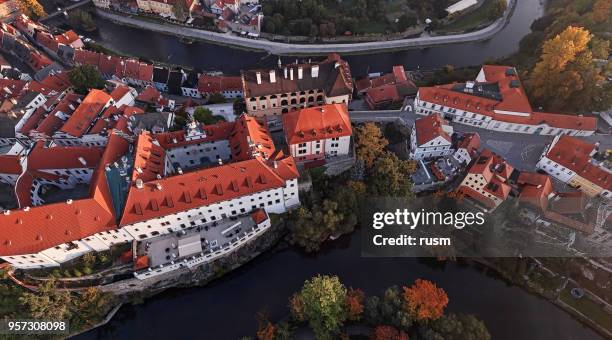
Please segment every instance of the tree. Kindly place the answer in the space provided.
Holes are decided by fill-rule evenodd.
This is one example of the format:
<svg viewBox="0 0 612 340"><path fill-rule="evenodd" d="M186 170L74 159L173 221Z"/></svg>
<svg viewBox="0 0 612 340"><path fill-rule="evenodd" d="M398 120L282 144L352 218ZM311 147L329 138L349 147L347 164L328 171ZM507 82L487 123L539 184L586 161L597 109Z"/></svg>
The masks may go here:
<svg viewBox="0 0 612 340"><path fill-rule="evenodd" d="M595 38L591 40L591 49L594 58L607 60L610 54L610 40L603 39L599 38Z"/></svg>
<svg viewBox="0 0 612 340"><path fill-rule="evenodd" d="M36 293L27 292L22 295L19 300L29 311L32 318L39 319L43 319L60 320L69 318L71 314L70 309L71 298L69 292L63 291L56 288L56 282L54 278L45 281L42 285L39 286L39 291Z"/></svg>
<svg viewBox="0 0 612 340"><path fill-rule="evenodd" d="M443 315L444 310L448 303L448 297L444 290L438 287L432 282L427 280L417 279L412 287L404 287L404 309L410 313L416 320L422 321L435 320L439 318Z"/></svg>
<svg viewBox="0 0 612 340"><path fill-rule="evenodd" d="M217 115L213 115L211 110L205 107L197 107L194 111L193 116L194 120L203 124L208 125L214 124L220 121L225 121L224 117L222 116Z"/></svg>
<svg viewBox="0 0 612 340"><path fill-rule="evenodd" d="M612 12L612 0L597 0L593 5L593 20L597 23L604 23L609 22L612 15L611 10Z"/></svg>
<svg viewBox="0 0 612 340"><path fill-rule="evenodd" d="M77 28L87 31L93 31L97 28L95 23L90 13L87 11L79 9L74 9L76 10L71 11L68 16L68 20L71 26Z"/></svg>
<svg viewBox="0 0 612 340"><path fill-rule="evenodd" d="M33 19L33 20L37 20L42 17L47 15L42 6L37 0L18 0L18 5L20 10L27 16Z"/></svg>
<svg viewBox="0 0 612 340"><path fill-rule="evenodd" d="M493 0L494 2L489 13L489 19L493 20L498 18L502 16L506 10L507 8L507 1L505 0Z"/></svg>
<svg viewBox="0 0 612 340"><path fill-rule="evenodd" d="M79 319L83 323L87 325L92 325L102 318L106 313L107 307L111 299L111 295L103 292L98 287L89 287L77 297L72 299L72 305L73 315Z"/></svg>
<svg viewBox="0 0 612 340"><path fill-rule="evenodd" d="M398 19L397 25L398 31L404 31L408 29L408 28L416 25L417 23L417 17L412 13L403 13Z"/></svg>
<svg viewBox="0 0 612 340"><path fill-rule="evenodd" d="M409 330L413 322L412 316L404 309L404 299L401 291L398 286L393 286L386 289L382 297L376 296L370 297L366 299L364 315L366 322L372 325L387 324L402 330Z"/></svg>
<svg viewBox="0 0 612 340"><path fill-rule="evenodd" d="M531 93L537 103L552 110L592 111L605 109L612 103L611 84L605 84L605 79L600 70L593 61L593 56L589 46L592 36L589 31L581 27L569 26L558 35L544 42L541 56L530 75L528 83Z"/></svg>
<svg viewBox="0 0 612 340"><path fill-rule="evenodd" d="M291 315L296 321L301 322L305 321L304 307L303 302L299 294L295 294L290 298L289 302L289 306L291 314Z"/></svg>
<svg viewBox="0 0 612 340"><path fill-rule="evenodd" d="M471 315L457 314L451 314L446 316L441 317L426 327L421 330L424 340L436 340L440 339L449 340L490 340L491 337L484 323Z"/></svg>
<svg viewBox="0 0 612 340"><path fill-rule="evenodd" d="M402 331L400 331L392 326L386 325L380 325L375 327L371 336L371 339L376 340L408 340L407 334Z"/></svg>
<svg viewBox="0 0 612 340"><path fill-rule="evenodd" d="M208 99L208 104L213 104L224 103L227 101L223 94L218 92L215 92L210 95Z"/></svg>
<svg viewBox="0 0 612 340"><path fill-rule="evenodd" d="M299 294L304 306L304 315L310 327L313 331L317 339L333 339L338 333L347 318L346 302L347 290L337 276L324 276L318 275L313 278L305 282L303 287Z"/></svg>
<svg viewBox="0 0 612 340"><path fill-rule="evenodd" d="M361 319L364 309L363 303L365 298L365 294L362 290L358 289L349 288L347 292L346 302L347 308L347 316L348 320L353 321L357 321Z"/></svg>
<svg viewBox="0 0 612 340"><path fill-rule="evenodd" d="M384 137L379 127L375 123L369 122L362 126L356 127L354 133L356 144L356 154L358 159L363 161L367 169L372 168L376 159L382 154L384 153L384 148L388 145L388 141Z"/></svg>
<svg viewBox="0 0 612 340"><path fill-rule="evenodd" d="M410 197L412 196L410 175L415 172L415 163L411 161L401 160L393 153L385 152L376 161L371 173L369 189L372 194L378 196Z"/></svg>
<svg viewBox="0 0 612 340"><path fill-rule="evenodd" d="M82 94L86 94L92 89L101 89L105 86L105 82L97 68L93 66L89 65L82 65L76 67L69 72L69 79L74 88L76 93Z"/></svg>

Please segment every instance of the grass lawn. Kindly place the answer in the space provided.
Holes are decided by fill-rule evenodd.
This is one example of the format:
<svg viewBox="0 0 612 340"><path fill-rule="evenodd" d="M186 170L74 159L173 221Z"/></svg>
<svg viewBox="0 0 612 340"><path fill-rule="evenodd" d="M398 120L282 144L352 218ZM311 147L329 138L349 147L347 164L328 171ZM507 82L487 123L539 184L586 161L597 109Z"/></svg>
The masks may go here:
<svg viewBox="0 0 612 340"><path fill-rule="evenodd" d="M445 26L438 30L439 33L453 32L466 31L472 30L476 28L481 25L490 21L489 14L493 7L495 2L492 0L485 0L481 7L466 14L458 18L454 21Z"/></svg>
<svg viewBox="0 0 612 340"><path fill-rule="evenodd" d="M561 292L560 296L560 300L564 302L582 313L587 316L594 321L594 322L612 332L612 315L606 312L603 307L585 296L580 299L576 299L571 296L570 291L571 288L566 288Z"/></svg>

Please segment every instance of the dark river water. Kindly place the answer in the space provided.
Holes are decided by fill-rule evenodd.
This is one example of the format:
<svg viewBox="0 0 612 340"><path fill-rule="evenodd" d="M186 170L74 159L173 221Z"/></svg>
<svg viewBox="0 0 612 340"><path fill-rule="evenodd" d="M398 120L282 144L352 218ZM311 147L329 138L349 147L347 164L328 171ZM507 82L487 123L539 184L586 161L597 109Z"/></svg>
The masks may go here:
<svg viewBox="0 0 612 340"><path fill-rule="evenodd" d="M228 73L238 74L240 70L274 65L278 58L265 53L248 51L197 41L190 44L181 42L178 38L131 27L121 26L102 19L96 19L99 31L85 34L99 43L122 53L151 60L189 66L202 70L218 70ZM408 50L376 54L342 56L349 62L354 75L362 75L369 72L389 71L393 65L403 64L407 70L438 67L448 64L459 66L478 65L488 60L509 55L517 50L521 38L529 32L531 23L543 13L543 0L519 0L515 11L506 27L493 38L487 41L464 44L456 44L419 50ZM282 62L293 62L295 58L285 57Z"/></svg>
<svg viewBox="0 0 612 340"><path fill-rule="evenodd" d="M205 287L169 290L150 299L141 305L123 307L108 325L76 337L82 339L113 338L118 339L235 339L247 335L253 335L256 328L256 313L265 309L274 321L287 314L287 299L299 289L304 281L317 273L338 275L346 285L361 288L368 294L378 294L390 285L409 285L417 278L429 279L447 291L450 301L448 309L454 312L471 313L484 320L494 339L510 340L523 339L600 339L598 335L552 304L474 268L449 263L443 268L435 268L419 260L394 258L384 259L362 258L360 252L360 231L330 244L329 249L315 256L305 256L291 249L261 256L248 264ZM276 57L264 53L247 51L201 42L186 44L174 37L116 25L97 18L99 30L89 35L99 43L122 53L157 61L191 66L201 70L216 70L236 74L242 69L275 65ZM519 0L515 12L505 29L489 41L369 55L343 56L348 60L355 75L388 70L394 65L402 64L408 69L438 67L447 64L458 66L478 65L492 58L507 56L517 50L520 39L529 32L530 24L543 13L543 4L538 0ZM283 58L283 62L291 62L293 58Z"/></svg>

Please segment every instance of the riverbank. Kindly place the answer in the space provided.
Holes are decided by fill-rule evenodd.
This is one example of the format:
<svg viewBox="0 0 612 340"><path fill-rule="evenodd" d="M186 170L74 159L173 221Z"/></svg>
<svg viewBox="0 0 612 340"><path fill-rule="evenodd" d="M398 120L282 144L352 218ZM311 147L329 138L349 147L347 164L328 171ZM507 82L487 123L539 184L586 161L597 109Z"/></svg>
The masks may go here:
<svg viewBox="0 0 612 340"><path fill-rule="evenodd" d="M352 54L369 53L409 49L420 49L443 45L476 42L492 38L502 30L514 12L518 0L509 0L508 8L502 17L489 26L478 31L448 36L434 36L374 42L343 44L292 44L244 38L228 33L219 33L175 25L163 24L155 22L142 20L100 9L96 9L96 15L114 23L179 37L188 38L224 45L258 51L264 51L274 55L295 56L306 55L310 56L323 55L334 53Z"/></svg>

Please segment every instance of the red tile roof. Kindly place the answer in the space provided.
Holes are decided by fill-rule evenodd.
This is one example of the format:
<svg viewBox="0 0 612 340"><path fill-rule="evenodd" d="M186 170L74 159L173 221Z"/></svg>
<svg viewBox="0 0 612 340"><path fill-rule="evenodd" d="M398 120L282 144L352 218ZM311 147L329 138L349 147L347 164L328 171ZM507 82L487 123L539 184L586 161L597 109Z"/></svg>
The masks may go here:
<svg viewBox="0 0 612 340"><path fill-rule="evenodd" d="M101 90L92 89L83 100L79 106L68 120L62 127L60 131L71 135L75 137L81 137L87 132L91 125L109 102L111 99L110 95Z"/></svg>
<svg viewBox="0 0 612 340"><path fill-rule="evenodd" d="M150 85L148 85L136 98L136 100L147 103L154 104L162 105L167 105L168 102L156 88Z"/></svg>
<svg viewBox="0 0 612 340"><path fill-rule="evenodd" d="M21 174L23 170L20 161L20 155L9 155L3 154L5 155L0 155L0 173L5 174L9 174L16 175Z"/></svg>
<svg viewBox="0 0 612 340"><path fill-rule="evenodd" d="M467 150L470 154L472 154L477 151L480 147L481 146L481 142L480 137L478 133L466 133L466 134L462 136L461 140L458 143L457 148L460 149L462 148Z"/></svg>
<svg viewBox="0 0 612 340"><path fill-rule="evenodd" d="M38 125L35 130L37 132L43 133L50 137L59 129L61 128L65 121L57 116L62 114L70 116L79 105L78 100L84 98L77 94L72 93L65 96L47 115Z"/></svg>
<svg viewBox="0 0 612 340"><path fill-rule="evenodd" d="M201 93L214 93L228 91L242 91L242 82L241 78L237 76L233 77L223 76L214 76L202 74L198 81L198 88Z"/></svg>
<svg viewBox="0 0 612 340"><path fill-rule="evenodd" d="M342 104L329 104L318 107L308 108L287 113L282 116L286 139L289 144L296 144L311 141L352 135L352 130L348 112L346 105Z"/></svg>
<svg viewBox="0 0 612 340"><path fill-rule="evenodd" d="M538 208L542 211L546 211L548 207L548 202L549 196L553 191L552 181L548 175L541 174L533 172L521 172L518 178L517 183L521 186L521 190L519 198L520 201L530 204Z"/></svg>
<svg viewBox="0 0 612 340"><path fill-rule="evenodd" d="M483 72L486 78L485 84L496 84L499 88L500 100L452 90L455 84L451 84L432 87L419 87L419 98L428 102L476 113L490 117L494 120L508 123L532 125L546 125L554 128L571 129L590 131L596 131L597 118L541 112L534 112L529 103L528 98L522 86L514 68L506 66L499 66L483 65ZM514 115L495 112L495 110L523 113L527 115ZM518 86L511 85L517 82Z"/></svg>
<svg viewBox="0 0 612 340"><path fill-rule="evenodd" d="M52 74L46 77L40 81L33 81L28 84L28 89L31 91L36 91L48 96L53 91L57 92L61 92L69 88L71 85L68 74L67 72L61 72Z"/></svg>
<svg viewBox="0 0 612 340"><path fill-rule="evenodd" d="M165 149L159 145L152 137L151 134L145 131L139 135L136 144L136 149L134 155L134 170L132 176L132 181L134 181L138 178L146 182L156 179L158 175L162 177L164 176L165 168Z"/></svg>
<svg viewBox="0 0 612 340"><path fill-rule="evenodd" d="M235 121L234 126L230 135L230 144L233 160L245 160L257 156L267 160L275 151L275 147L266 125L259 123L256 119L245 114L243 114Z"/></svg>
<svg viewBox="0 0 612 340"><path fill-rule="evenodd" d="M80 40L80 38L77 33L72 30L70 30L60 34L59 34L55 36L55 40L59 43L66 45L70 45L79 40Z"/></svg>
<svg viewBox="0 0 612 340"><path fill-rule="evenodd" d="M282 178L261 160L256 158L248 160L186 173L182 175L173 176L144 183L144 187L140 190L133 184L130 188L124 212L120 222L122 225L134 223L162 216L251 194L284 186L285 182ZM161 190L156 187L159 183Z"/></svg>
<svg viewBox="0 0 612 340"><path fill-rule="evenodd" d="M50 147L44 147L45 141L38 141L28 155L27 170L65 169L82 168L95 168L100 160L105 149L96 147L88 147L72 146L66 147L62 146ZM82 161L86 162L84 165Z"/></svg>
<svg viewBox="0 0 612 340"><path fill-rule="evenodd" d="M78 64L83 64L95 66L97 67L99 64L101 58L101 54L87 50L77 49L76 51L75 49L74 61Z"/></svg>
<svg viewBox="0 0 612 340"><path fill-rule="evenodd" d="M595 149L595 145L574 137L566 136L560 136L555 144L548 151L546 157L557 163L558 163L573 171L578 175L607 190L612 191L612 174L601 167L591 163L591 154Z"/></svg>
<svg viewBox="0 0 612 340"><path fill-rule="evenodd" d="M448 121L441 118L439 114L433 114L417 119L415 122L415 126L417 141L417 146L423 145L439 137L441 137L450 143L452 141L451 137L444 131L443 126L445 125L449 125Z"/></svg>

